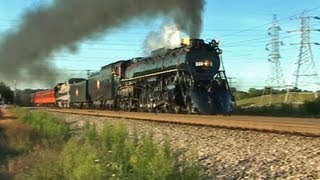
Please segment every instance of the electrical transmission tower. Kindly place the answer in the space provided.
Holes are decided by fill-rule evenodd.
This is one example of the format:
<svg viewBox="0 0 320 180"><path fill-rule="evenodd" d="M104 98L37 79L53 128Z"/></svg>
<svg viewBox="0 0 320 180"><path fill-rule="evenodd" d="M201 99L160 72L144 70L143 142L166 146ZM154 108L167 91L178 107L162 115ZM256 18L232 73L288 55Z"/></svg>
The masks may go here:
<svg viewBox="0 0 320 180"><path fill-rule="evenodd" d="M276 14L273 17L273 21L272 25L268 30L268 34L271 38L271 42L267 44L266 45L266 50L270 51L270 53L268 56L268 60L271 64L271 70L266 82L267 86L264 88L263 93L261 99L261 103L262 103L264 95L269 94L270 96L269 100L269 104L273 103L272 102L272 97L273 89L281 90L279 88L283 88L285 83L280 61L281 56L280 55L280 45L283 45L283 43L280 39L280 33L279 33L281 29L278 23Z"/></svg>
<svg viewBox="0 0 320 180"><path fill-rule="evenodd" d="M298 30L287 31L290 33L295 32L299 32L300 34L300 42L298 43L290 44L293 45L300 45L298 58L295 64L295 69L293 75L293 80L292 84L294 89L310 87L313 88L318 88L317 90L319 90L319 78L314 60L311 46L312 44L319 45L319 43L312 43L311 40L311 32L314 31L320 31L320 29L312 29L311 26L311 19L320 19L319 17L309 16L305 16L305 12L303 12L301 16L296 18L291 18L291 20L294 19L299 19L300 21L300 29ZM285 101L285 103L288 99L289 93L289 89L286 96ZM317 97L317 93L315 93L315 97Z"/></svg>

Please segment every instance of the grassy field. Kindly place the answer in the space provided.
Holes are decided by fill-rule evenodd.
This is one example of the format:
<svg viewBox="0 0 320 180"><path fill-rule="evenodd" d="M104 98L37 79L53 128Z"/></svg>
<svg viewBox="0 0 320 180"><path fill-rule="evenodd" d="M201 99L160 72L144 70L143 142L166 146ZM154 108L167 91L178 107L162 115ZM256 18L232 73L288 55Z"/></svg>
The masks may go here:
<svg viewBox="0 0 320 180"><path fill-rule="evenodd" d="M272 96L268 95L256 97L252 98L244 99L237 101L237 105L234 113L240 115L252 115L271 116L294 117L299 117L320 118L320 97L316 97L314 93L308 93L302 92L304 93L290 93L286 98L286 94L277 94ZM315 94L319 96L320 94Z"/></svg>
<svg viewBox="0 0 320 180"><path fill-rule="evenodd" d="M287 103L288 104L301 104L306 101L314 101L315 99L315 95L314 93L304 92L290 92L288 96L286 101L286 94L276 94L271 96L269 95L260 96L256 97L238 100L236 102L237 106L243 107L254 106L266 106L266 105ZM317 93L318 97L320 97L320 93Z"/></svg>

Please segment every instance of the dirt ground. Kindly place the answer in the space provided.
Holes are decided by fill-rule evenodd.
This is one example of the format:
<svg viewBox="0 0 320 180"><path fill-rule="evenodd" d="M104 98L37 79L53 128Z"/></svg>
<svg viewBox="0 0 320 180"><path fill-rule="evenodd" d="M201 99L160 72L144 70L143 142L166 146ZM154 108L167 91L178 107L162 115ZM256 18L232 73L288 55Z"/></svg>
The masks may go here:
<svg viewBox="0 0 320 180"><path fill-rule="evenodd" d="M9 126L16 123L15 119L16 119L11 111L7 108L1 107L0 110L1 111L0 116L0 126Z"/></svg>
<svg viewBox="0 0 320 180"><path fill-rule="evenodd" d="M7 180L14 179L15 169L17 168L11 167L10 166L10 158L14 157L14 156L18 155L14 149L19 146L19 144L23 142L25 138L29 136L32 131L32 129L28 126L16 120L16 118L9 108L8 108L1 106L0 109L1 113L0 114L0 148L2 152L0 152L0 179Z"/></svg>

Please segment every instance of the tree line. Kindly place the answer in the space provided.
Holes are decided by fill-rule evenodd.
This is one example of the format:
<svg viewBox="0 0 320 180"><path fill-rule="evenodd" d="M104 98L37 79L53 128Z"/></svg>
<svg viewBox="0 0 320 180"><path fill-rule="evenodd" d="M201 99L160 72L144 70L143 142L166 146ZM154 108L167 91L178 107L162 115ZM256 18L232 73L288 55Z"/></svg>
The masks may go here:
<svg viewBox="0 0 320 180"><path fill-rule="evenodd" d="M30 106L31 104L31 94L41 90L43 89L35 89L37 90L32 89L16 90L16 92L10 89L11 88L4 83L5 82L0 82L0 104L4 104L2 103L9 104L14 104L22 106Z"/></svg>
<svg viewBox="0 0 320 180"><path fill-rule="evenodd" d="M13 102L14 98L14 94L12 90L11 90L9 86L7 86L4 82L0 82L0 103L7 103L9 104Z"/></svg>

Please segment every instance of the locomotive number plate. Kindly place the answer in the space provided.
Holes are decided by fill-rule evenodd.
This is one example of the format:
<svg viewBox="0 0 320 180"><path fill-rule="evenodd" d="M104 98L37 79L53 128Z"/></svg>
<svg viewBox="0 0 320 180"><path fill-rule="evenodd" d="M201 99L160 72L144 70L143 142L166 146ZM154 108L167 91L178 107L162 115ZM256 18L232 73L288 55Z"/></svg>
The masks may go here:
<svg viewBox="0 0 320 180"><path fill-rule="evenodd" d="M208 60L204 60L206 61L199 61L195 62L195 66L198 67L204 67L202 66L206 67L210 67L209 66L211 67L213 65L212 61Z"/></svg>

